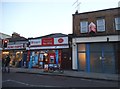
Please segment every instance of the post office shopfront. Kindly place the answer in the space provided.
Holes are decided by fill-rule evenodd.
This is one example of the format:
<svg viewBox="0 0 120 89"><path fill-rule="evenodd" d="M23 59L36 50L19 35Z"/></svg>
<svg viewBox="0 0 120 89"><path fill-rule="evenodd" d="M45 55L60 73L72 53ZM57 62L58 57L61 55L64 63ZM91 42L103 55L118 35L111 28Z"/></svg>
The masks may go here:
<svg viewBox="0 0 120 89"><path fill-rule="evenodd" d="M71 56L68 42L68 38L67 36L65 37L58 37L54 38L50 37L46 38L40 38L34 39L36 38L30 39L29 38L30 45L28 51L28 57L27 62L28 60L27 64L28 68L40 68L42 69L48 67L49 64L58 64L64 69L71 69Z"/></svg>

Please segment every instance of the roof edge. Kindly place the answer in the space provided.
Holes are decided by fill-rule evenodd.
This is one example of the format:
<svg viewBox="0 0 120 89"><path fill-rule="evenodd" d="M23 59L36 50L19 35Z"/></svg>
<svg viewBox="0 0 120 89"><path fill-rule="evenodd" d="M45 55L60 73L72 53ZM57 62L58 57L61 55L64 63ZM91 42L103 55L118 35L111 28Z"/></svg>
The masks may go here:
<svg viewBox="0 0 120 89"><path fill-rule="evenodd" d="M91 13L103 11L109 10L120 9L120 7L114 7L116 8L111 8L99 10L91 11L79 13L75 14L77 13L71 15L75 16L73 15L78 15L82 14Z"/></svg>

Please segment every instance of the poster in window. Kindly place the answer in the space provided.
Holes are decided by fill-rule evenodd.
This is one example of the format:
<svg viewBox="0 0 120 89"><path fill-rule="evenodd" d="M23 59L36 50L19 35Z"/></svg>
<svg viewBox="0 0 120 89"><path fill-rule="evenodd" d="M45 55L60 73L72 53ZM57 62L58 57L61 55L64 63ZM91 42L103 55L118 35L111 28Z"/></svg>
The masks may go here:
<svg viewBox="0 0 120 89"><path fill-rule="evenodd" d="M43 61L43 54L40 54L39 59L39 61Z"/></svg>
<svg viewBox="0 0 120 89"><path fill-rule="evenodd" d="M54 55L50 55L50 63L54 63L55 57Z"/></svg>

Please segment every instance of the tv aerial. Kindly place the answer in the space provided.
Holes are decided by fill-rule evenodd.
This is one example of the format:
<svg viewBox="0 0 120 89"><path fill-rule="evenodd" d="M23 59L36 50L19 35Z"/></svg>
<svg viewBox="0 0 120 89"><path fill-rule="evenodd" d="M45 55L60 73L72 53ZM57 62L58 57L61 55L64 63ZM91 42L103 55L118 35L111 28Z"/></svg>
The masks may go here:
<svg viewBox="0 0 120 89"><path fill-rule="evenodd" d="M76 3L76 7L74 7L78 9L76 11L78 12L79 11L81 2L78 1L80 0L76 0L73 4L72 6L74 6Z"/></svg>

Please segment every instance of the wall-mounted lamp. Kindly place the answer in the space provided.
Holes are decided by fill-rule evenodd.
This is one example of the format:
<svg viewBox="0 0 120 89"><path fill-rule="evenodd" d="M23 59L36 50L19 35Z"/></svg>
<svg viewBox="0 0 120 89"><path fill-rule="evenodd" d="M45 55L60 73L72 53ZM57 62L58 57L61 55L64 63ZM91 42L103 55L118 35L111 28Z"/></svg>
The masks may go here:
<svg viewBox="0 0 120 89"><path fill-rule="evenodd" d="M73 46L76 46L75 42L74 44L73 42Z"/></svg>
<svg viewBox="0 0 120 89"><path fill-rule="evenodd" d="M109 42L109 37L107 37L107 42Z"/></svg>

